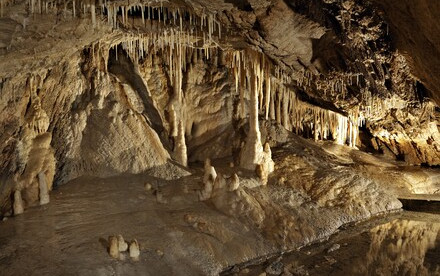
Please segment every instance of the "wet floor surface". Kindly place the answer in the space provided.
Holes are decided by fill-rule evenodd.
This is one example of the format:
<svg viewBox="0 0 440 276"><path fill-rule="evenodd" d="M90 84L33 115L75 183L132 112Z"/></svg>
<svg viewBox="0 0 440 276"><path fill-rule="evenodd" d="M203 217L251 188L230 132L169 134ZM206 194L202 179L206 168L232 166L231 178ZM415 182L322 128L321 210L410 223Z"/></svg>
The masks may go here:
<svg viewBox="0 0 440 276"><path fill-rule="evenodd" d="M259 264L233 269L227 275L259 275L263 273L269 275L353 275L440 275L440 213L404 212L373 219L342 230L327 241L322 243L306 247L298 251L274 257Z"/></svg>
<svg viewBox="0 0 440 276"><path fill-rule="evenodd" d="M247 230L240 222L217 212L198 200L197 195L194 191L198 184L194 177L181 179L176 183L172 181L167 185L164 180L155 191L145 191L144 182L155 183L147 176L138 176L119 176L106 179L96 178L80 178L59 188L51 193L51 202L47 205L28 208L24 214L0 222L0 275L156 275L203 275L220 270L238 257L248 254L265 254L267 247L260 236ZM108 236L122 234L127 241L137 239L140 245L140 261L134 261L129 258L128 253L123 253L120 260L112 259L108 253ZM159 203L156 194L160 191L166 203ZM218 248L235 252L236 255L219 251ZM197 222L188 224L188 216ZM208 232L205 228L214 230L214 234ZM252 251L245 246L252 245ZM213 228L219 225L224 227Z"/></svg>

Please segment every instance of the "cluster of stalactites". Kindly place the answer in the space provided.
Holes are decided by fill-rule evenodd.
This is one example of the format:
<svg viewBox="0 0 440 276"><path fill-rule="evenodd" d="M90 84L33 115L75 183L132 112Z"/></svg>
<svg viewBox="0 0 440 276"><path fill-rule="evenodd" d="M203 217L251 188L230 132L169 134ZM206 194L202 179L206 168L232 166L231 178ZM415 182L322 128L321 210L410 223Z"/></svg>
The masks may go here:
<svg viewBox="0 0 440 276"><path fill-rule="evenodd" d="M186 167L187 161L184 129L186 129L183 102L184 97L182 88L183 80L183 75L187 68L200 59L209 59L217 54L218 49L216 44L211 43L211 36L213 28L211 21L202 16L202 25L208 23L209 31L207 36L204 32L201 38L196 33L174 28L162 29L144 34L128 34L121 40L109 48L121 46L135 64L141 59L149 59L153 60L156 56L161 56L167 69L168 75L173 91L172 99L169 106L170 120L170 136L174 138L176 146L175 151L177 161Z"/></svg>
<svg viewBox="0 0 440 276"><path fill-rule="evenodd" d="M377 120L377 118L383 118L384 112L388 111L392 109L396 109L401 110L406 108L410 105L415 103L404 99L403 99L397 95L390 95L384 98L377 96L373 96L370 91L366 90L361 90L362 99L362 103L360 113L363 117L371 121Z"/></svg>
<svg viewBox="0 0 440 276"><path fill-rule="evenodd" d="M146 34L127 34L111 44L98 42L91 45L90 49L91 63L100 68L107 70L110 49L114 49L114 52L118 53L118 49L122 48L132 61L136 64L142 60L153 60L157 57L160 56L167 71L170 83L174 90L171 101L168 108L170 115L170 136L176 139L176 157L182 165L186 165L186 149L184 133L181 129L186 129L185 121L185 113L183 109L183 99L184 97L182 88L184 72L191 66L199 60L208 60L212 57L218 57L218 47L205 44L200 45L196 42L200 39L186 32L182 32L177 29L168 29L161 32L153 32ZM219 60L213 59L214 64ZM116 59L118 58L118 54L116 54ZM105 63L101 66L102 61Z"/></svg>
<svg viewBox="0 0 440 276"><path fill-rule="evenodd" d="M162 2L160 6L154 6L142 4L125 5L111 4L105 4L102 6L102 10L107 9L107 20L110 25L116 28L121 24L125 26L129 25L133 21L129 19L138 18L140 13L140 19L143 26L152 27L155 25L159 28L167 26L172 27L177 27L182 32L186 29L189 33L196 35L204 36L206 41L212 40L214 35L221 37L221 23L216 19L215 15L210 13L206 14L196 15L192 12L182 8L163 7Z"/></svg>
<svg viewBox="0 0 440 276"><path fill-rule="evenodd" d="M296 81L296 85L304 90L315 89L322 92L324 96L329 96L341 100L347 99L348 91L348 87L355 86L360 87L369 82L367 81L362 73L338 72L337 74L331 74L323 78L318 74L314 74L311 72L304 69L293 74L293 79ZM384 105L384 103L377 99L372 97L371 91L367 88L360 88L360 92L361 98L359 103L360 107L359 111L363 118L363 124L365 124L365 120L369 118L374 118L376 114L382 112ZM393 99L389 100L393 102Z"/></svg>
<svg viewBox="0 0 440 276"><path fill-rule="evenodd" d="M38 87L37 81L33 75L29 79L29 87L30 85L32 103L33 117L28 123L28 128L36 134L33 135L38 135L44 133L48 130L49 126L49 119L46 113L41 106L40 99L36 92Z"/></svg>
<svg viewBox="0 0 440 276"><path fill-rule="evenodd" d="M217 50L217 46L204 44L200 45L198 37L194 36L187 32L183 32L173 29L169 29L161 32L156 32L145 34L130 34L126 36L119 42L111 47L116 47L119 43L134 62L144 58L148 55L156 55L160 53L168 63L170 69L171 79L178 74L178 71L184 70L190 62L190 58L194 55L204 57L208 60Z"/></svg>
<svg viewBox="0 0 440 276"><path fill-rule="evenodd" d="M96 4L95 0L74 0L70 1L50 0L28 0L29 9L30 13L35 14L47 14L53 12L58 12L61 10L63 11L65 16L68 14L68 10L71 9L72 14L75 18L80 15L90 14L92 16L92 20L96 23ZM102 6L102 0L98 1Z"/></svg>
<svg viewBox="0 0 440 276"><path fill-rule="evenodd" d="M365 110L357 111L355 115L347 117L338 113L305 103L298 99L295 92L285 85L292 80L290 76L274 65L261 53L249 50L233 51L227 53L230 66L234 74L236 91L240 96L239 116L242 118L246 117L245 110L245 104L246 94L253 89L258 97L258 113L263 114L266 120L275 120L289 130L294 131L298 134L304 134L310 128L315 139L327 139L331 137L340 144L348 144L354 147L357 136L358 125L365 124ZM194 58L201 56L207 59L218 51L217 47L211 47L199 48L195 43L197 39L186 33L173 29L161 32L156 32L146 35L139 35L129 34L109 48L121 46L134 62L147 57L152 58L158 55L165 57L168 72L174 92L176 118L182 117L177 107L181 104L183 95L182 90L183 73L192 62ZM179 122L171 122L174 126L171 132L173 137L177 137ZM96 51L93 45L93 59L101 54L99 44ZM108 59L108 54L103 56L106 64Z"/></svg>
<svg viewBox="0 0 440 276"><path fill-rule="evenodd" d="M278 123L288 130L300 135L305 134L310 131L315 140L325 140L332 139L338 144L344 145L347 144L352 147L356 146L359 126L365 123L365 119L360 112L353 112L348 117L333 111L309 104L298 99L294 91L288 90L285 86L281 85L280 87L274 86L275 95L277 95L275 103L270 105L275 107L275 118Z"/></svg>
<svg viewBox="0 0 440 276"><path fill-rule="evenodd" d="M259 106L261 109L262 105L267 105L271 102L263 102L263 97L269 99L271 94L271 75L272 65L268 59L266 58L264 54L251 50L245 50L241 51L234 51L229 54L230 66L233 71L235 79L235 85L236 91L240 96L240 105L239 114L241 118L245 117L245 92L255 89L259 99ZM269 110L268 105L265 109ZM265 119L269 116L268 112Z"/></svg>
<svg viewBox="0 0 440 276"><path fill-rule="evenodd" d="M384 95L373 95L370 86L369 80L361 73L339 72L335 73L331 73L324 78L320 75L305 70L301 70L292 75L292 79L296 81L296 85L302 88L303 90L314 89L322 92L323 96L334 98L337 100L343 100L347 98L348 88L354 86L359 87L359 107L357 111L361 119L360 125L366 125L366 120L373 121L383 116L384 110L389 110L394 108L399 109L403 109L414 102L402 99L397 95L388 94ZM379 87L383 87L384 85L381 80L376 82ZM370 64L374 61L369 59L364 62Z"/></svg>
<svg viewBox="0 0 440 276"><path fill-rule="evenodd" d="M165 64L168 68L171 85L175 86L176 94L181 99L180 93L182 84L182 73L186 71L187 67L195 60L202 59L209 59L217 54L218 48L216 45L200 44L200 38L193 35L187 32L182 32L176 29L165 29L160 32L155 32L140 34L128 33L118 40L109 45L109 44L98 42L92 44L90 48L91 56L91 62L101 69L100 62L104 61L102 68L106 70L108 63L108 55L110 48L117 52L119 46L123 49L134 63L138 63L138 61L147 58L153 58L160 55L165 58Z"/></svg>
<svg viewBox="0 0 440 276"><path fill-rule="evenodd" d="M184 72L198 60L203 59L208 60L212 57L217 55L218 47L198 47L196 44L196 39L179 31L173 30L169 30L161 33L154 33L147 35L127 35L120 43L110 47L118 47L119 44L125 50L132 61L136 63L142 59L153 59L158 56L162 57L167 70L171 85L174 91L173 96L174 112L177 112L176 117L182 118L178 107L181 105L184 96L182 91L183 77ZM177 128L178 122L171 122L174 127L171 131L173 137L177 136Z"/></svg>
<svg viewBox="0 0 440 276"><path fill-rule="evenodd" d="M322 75L315 74L307 70L301 70L292 75L292 79L295 80L297 86L305 90L311 89L313 87L317 90L322 92L325 96L333 96L338 98L342 100L346 98L348 94L348 87L353 86L359 86L366 81L362 73L345 73L339 72L336 74L331 74L322 79Z"/></svg>
<svg viewBox="0 0 440 276"><path fill-rule="evenodd" d="M271 158L270 147L268 151L264 150L261 140L261 134L259 128L258 118L259 110L263 105L262 100L266 97L270 97L271 89L270 84L271 80L270 78L271 64L264 54L250 50L236 51L230 53L227 57L230 62L230 66L234 73L237 92L240 96L240 117L245 118L245 93L248 92L250 100L249 111L249 132L246 140L242 147L240 155L240 166L247 169L253 170L260 165L264 169L266 176L273 171L273 162ZM264 103L269 105L269 102Z"/></svg>
<svg viewBox="0 0 440 276"><path fill-rule="evenodd" d="M39 14L57 12L63 10L65 15L71 12L71 16L76 17L90 17L93 26L96 26L101 20L97 20L98 15L105 22L114 28L136 26L136 30L143 26L152 30L161 31L166 28L175 28L182 32L187 32L189 37L189 35L202 38L203 45L219 44L213 38L220 39L222 34L221 25L214 13L205 13L197 14L183 7L169 7L162 5L168 1L154 1L130 3L130 0L123 4L119 2L87 0L58 1L48 0L29 0L29 11L33 14ZM2 8L5 0L1 0Z"/></svg>
<svg viewBox="0 0 440 276"><path fill-rule="evenodd" d="M235 79L235 88L240 97L239 117L243 118L246 116L245 111L245 93L251 93L255 92L258 96L258 114L264 114L264 118L274 120L288 130L296 132L298 134L305 134L307 128L311 131L315 140L325 140L331 138L339 144L347 144L350 146L355 147L358 134L358 127L366 123L364 113L358 110L351 112L348 117L330 110L318 107L299 100L295 92L288 88L287 84L292 80L290 76L283 72L279 67L275 66L261 53L254 51L247 50L245 51L234 51L229 56L231 66Z"/></svg>

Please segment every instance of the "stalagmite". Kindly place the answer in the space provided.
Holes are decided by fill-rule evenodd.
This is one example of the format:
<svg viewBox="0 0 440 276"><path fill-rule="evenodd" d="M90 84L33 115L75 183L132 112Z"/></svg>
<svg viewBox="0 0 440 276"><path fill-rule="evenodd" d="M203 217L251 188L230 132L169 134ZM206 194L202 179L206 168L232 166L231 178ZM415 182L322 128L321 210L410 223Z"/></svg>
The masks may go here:
<svg viewBox="0 0 440 276"><path fill-rule="evenodd" d="M262 162L265 166L265 168L268 173L272 173L274 170L274 166L275 164L273 160L272 159L272 154L271 149L269 143L266 142L264 145L264 148L263 153L264 151Z"/></svg>
<svg viewBox="0 0 440 276"><path fill-rule="evenodd" d="M255 172L258 177L259 178L260 178L262 185L267 185L268 179L268 174L266 170L265 169L263 164L258 164L255 169Z"/></svg>
<svg viewBox="0 0 440 276"><path fill-rule="evenodd" d="M257 82L257 78L255 72L251 76L251 93L250 97L251 99L250 106L249 123L250 127L245 144L241 151L240 164L241 167L251 170L254 170L256 165L260 163L261 155L263 151L261 140L261 135L259 130L258 115L258 99Z"/></svg>
<svg viewBox="0 0 440 276"><path fill-rule="evenodd" d="M140 252L139 244L138 243L136 239L135 239L131 241L129 247L129 255L132 259L136 261L139 260Z"/></svg>
<svg viewBox="0 0 440 276"><path fill-rule="evenodd" d="M151 191L153 187L152 184L151 184L147 182L147 183L144 184L144 189L147 191Z"/></svg>
<svg viewBox="0 0 440 276"><path fill-rule="evenodd" d="M219 173L214 181L212 190L211 197L215 197L222 193L222 191L225 191L227 187L227 184L225 179L223 175Z"/></svg>
<svg viewBox="0 0 440 276"><path fill-rule="evenodd" d="M171 131L170 136L173 137L177 137L178 135L178 125L176 112L174 106L174 104L173 103L170 107L169 113L170 119L170 127Z"/></svg>
<svg viewBox="0 0 440 276"><path fill-rule="evenodd" d="M246 141L242 147L240 154L240 166L250 170L255 170L255 166L261 163L264 158L263 146L262 146L258 120L259 109L263 109L263 105L259 105L259 99L265 100L266 117L269 113L272 90L271 81L269 76L270 72L270 65L261 53L250 51L237 51L232 53L231 58L231 66L234 71L236 90L239 88L240 92L240 100L241 114L244 110L244 83L247 83L246 89L250 94L249 117L249 124L250 128L247 136ZM240 118L244 118L243 113Z"/></svg>
<svg viewBox="0 0 440 276"><path fill-rule="evenodd" d="M118 238L115 236L109 236L108 241L109 246L108 251L110 256L116 259L119 259L120 254L119 247Z"/></svg>
<svg viewBox="0 0 440 276"><path fill-rule="evenodd" d="M199 195L199 199L200 201L204 201L210 199L211 197L214 183L214 179L210 178L204 184L204 185L203 189L200 191Z"/></svg>
<svg viewBox="0 0 440 276"><path fill-rule="evenodd" d="M128 247L127 241L126 243L124 239L120 233L117 237L118 243L118 248L119 252L123 252L127 251Z"/></svg>
<svg viewBox="0 0 440 276"><path fill-rule="evenodd" d="M238 175L235 172L228 180L228 191L234 191L238 189L240 183Z"/></svg>
<svg viewBox="0 0 440 276"><path fill-rule="evenodd" d="M23 199L22 201L21 191L19 190L15 190L14 194L13 211L14 215L18 215L23 213L24 212Z"/></svg>
<svg viewBox="0 0 440 276"><path fill-rule="evenodd" d="M214 168L211 164L211 160L208 158L207 158L204 163L204 172L203 183L205 183L210 179L215 180L217 176L217 174Z"/></svg>
<svg viewBox="0 0 440 276"><path fill-rule="evenodd" d="M50 201L48 190L48 188L46 180L46 176L44 172L40 172L38 175L39 185L39 189L40 205L48 204Z"/></svg>
<svg viewBox="0 0 440 276"><path fill-rule="evenodd" d="M180 121L178 130L178 134L176 138L176 143L175 147L176 155L176 161L178 162L182 165L186 167L187 165L187 149L185 139L185 135L184 126L182 121Z"/></svg>
<svg viewBox="0 0 440 276"><path fill-rule="evenodd" d="M210 159L205 159L204 171L205 169L203 181L204 186L202 190L200 191L199 195L199 199L200 201L204 201L210 198L211 198L212 193L215 179L217 178L217 174L214 167L212 166L211 165Z"/></svg>

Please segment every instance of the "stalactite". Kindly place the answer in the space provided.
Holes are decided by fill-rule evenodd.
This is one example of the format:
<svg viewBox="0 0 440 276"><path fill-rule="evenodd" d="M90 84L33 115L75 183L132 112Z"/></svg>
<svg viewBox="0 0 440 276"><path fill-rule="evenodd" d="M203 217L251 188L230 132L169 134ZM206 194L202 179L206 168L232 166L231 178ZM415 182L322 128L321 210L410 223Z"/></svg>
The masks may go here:
<svg viewBox="0 0 440 276"><path fill-rule="evenodd" d="M275 91L272 92L272 81L271 78L269 82L270 84L270 92L271 90L270 97L270 109L269 113L271 120L275 120L276 119L275 114Z"/></svg>
<svg viewBox="0 0 440 276"><path fill-rule="evenodd" d="M281 125L282 121L281 110L281 95L282 95L278 89L277 93L276 110L276 119L277 123Z"/></svg>
<svg viewBox="0 0 440 276"><path fill-rule="evenodd" d="M271 92L271 83L270 74L269 70L266 70L265 75L266 92L265 95L265 119L268 120L269 118L270 107L272 99Z"/></svg>
<svg viewBox="0 0 440 276"><path fill-rule="evenodd" d="M289 100L290 98L288 94L288 92L283 86L282 93L282 124L285 129L289 130L289 121L288 123L289 117L288 112Z"/></svg>
<svg viewBox="0 0 440 276"><path fill-rule="evenodd" d="M76 17L76 5L75 0L73 0L72 6L73 4L73 17ZM33 12L33 5L32 5L31 12L32 14ZM32 1L33 4L33 0Z"/></svg>
<svg viewBox="0 0 440 276"><path fill-rule="evenodd" d="M314 139L316 142L319 138L318 127L318 120L317 116L316 111L317 110L313 109L313 129Z"/></svg>
<svg viewBox="0 0 440 276"><path fill-rule="evenodd" d="M94 2L92 1L90 9L91 9L92 24L94 28L95 26L96 28L96 15L95 13L96 11Z"/></svg>
<svg viewBox="0 0 440 276"><path fill-rule="evenodd" d="M339 114L338 118L338 122L337 135L336 134L337 139L338 140L336 140L338 144L343 145L346 143L347 139L348 122L348 118L344 116L340 116Z"/></svg>

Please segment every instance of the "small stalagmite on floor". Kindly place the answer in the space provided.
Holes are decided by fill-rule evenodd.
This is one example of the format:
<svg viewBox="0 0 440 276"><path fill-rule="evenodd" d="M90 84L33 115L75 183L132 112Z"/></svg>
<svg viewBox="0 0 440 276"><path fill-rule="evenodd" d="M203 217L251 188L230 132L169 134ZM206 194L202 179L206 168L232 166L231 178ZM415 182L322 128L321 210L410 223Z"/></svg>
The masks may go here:
<svg viewBox="0 0 440 276"><path fill-rule="evenodd" d="M235 172L228 180L228 191L234 191L238 189L240 184L240 181L238 176Z"/></svg>
<svg viewBox="0 0 440 276"><path fill-rule="evenodd" d="M14 194L14 198L13 209L14 215L18 215L23 213L24 212L23 199L22 201L21 191L19 190L15 190Z"/></svg>
<svg viewBox="0 0 440 276"><path fill-rule="evenodd" d="M258 164L256 167L255 172L258 177L261 181L262 185L266 185L268 180L268 174L263 164Z"/></svg>
<svg viewBox="0 0 440 276"><path fill-rule="evenodd" d="M40 195L39 193L40 199L40 205L44 205L49 203L50 201L48 188L46 180L46 176L44 172L40 172L38 175L39 183L39 187Z"/></svg>
<svg viewBox="0 0 440 276"><path fill-rule="evenodd" d="M119 246L118 238L115 236L109 236L108 241L109 242L109 246L108 250L109 254L112 258L119 259L120 255Z"/></svg>
<svg viewBox="0 0 440 276"><path fill-rule="evenodd" d="M176 159L181 165L186 167L188 165L187 154L187 149L185 141L185 135L184 126L181 120L178 127L178 134L176 140L176 145L175 149L176 153Z"/></svg>
<svg viewBox="0 0 440 276"><path fill-rule="evenodd" d="M139 245L136 239L135 239L130 242L129 250L129 254L132 259L136 261L139 260L140 252Z"/></svg>
<svg viewBox="0 0 440 276"><path fill-rule="evenodd" d="M211 165L211 161L208 157L205 161L204 166L204 176L203 181L204 183L208 181L209 179L210 178L214 180L216 179L217 175L217 174L214 167Z"/></svg>
<svg viewBox="0 0 440 276"><path fill-rule="evenodd" d="M213 188L211 195L211 197L215 197L222 193L225 189L227 187L227 183L225 178L224 177L221 173L219 173L214 181Z"/></svg>
<svg viewBox="0 0 440 276"><path fill-rule="evenodd" d="M147 191L151 191L153 187L150 183L149 184L148 182L144 184L144 189Z"/></svg>
<svg viewBox="0 0 440 276"><path fill-rule="evenodd" d="M119 235L117 236L118 242L118 246L119 252L123 252L127 251L128 247L128 244L127 243L122 236L123 235Z"/></svg>
<svg viewBox="0 0 440 276"><path fill-rule="evenodd" d="M217 178L217 174L214 167L212 165L211 167L211 162L209 158L205 160L204 170L205 169L203 181L204 186L199 195L199 200L202 201L209 199L211 196L213 191L214 183Z"/></svg>

